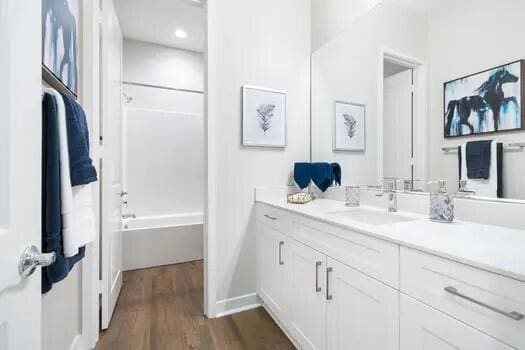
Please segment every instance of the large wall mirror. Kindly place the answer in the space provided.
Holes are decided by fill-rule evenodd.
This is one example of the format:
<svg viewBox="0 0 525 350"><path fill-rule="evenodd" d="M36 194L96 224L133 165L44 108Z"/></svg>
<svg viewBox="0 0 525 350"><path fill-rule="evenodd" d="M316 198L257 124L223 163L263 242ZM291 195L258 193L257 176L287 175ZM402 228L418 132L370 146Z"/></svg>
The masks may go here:
<svg viewBox="0 0 525 350"><path fill-rule="evenodd" d="M525 200L525 107L525 83L525 47L523 38L525 34L525 0L385 0L358 18L340 34L312 54L312 161L337 161L343 169L343 185L381 185L386 179L398 179L398 188L418 192L427 192L429 181L445 180L450 191L463 191L475 198L500 198Z"/></svg>

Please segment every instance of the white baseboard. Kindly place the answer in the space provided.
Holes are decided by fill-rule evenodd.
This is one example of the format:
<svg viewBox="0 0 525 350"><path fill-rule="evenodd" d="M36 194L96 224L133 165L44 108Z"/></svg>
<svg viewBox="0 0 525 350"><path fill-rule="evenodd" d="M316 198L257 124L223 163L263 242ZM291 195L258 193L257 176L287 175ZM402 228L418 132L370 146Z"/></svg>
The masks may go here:
<svg viewBox="0 0 525 350"><path fill-rule="evenodd" d="M69 350L85 350L83 347L83 341L82 336L83 335L79 334L75 336L69 348Z"/></svg>
<svg viewBox="0 0 525 350"><path fill-rule="evenodd" d="M263 306L259 296L255 293L251 293L245 295L233 298L227 299L222 300L217 302L215 309L217 318L222 317L241 312Z"/></svg>

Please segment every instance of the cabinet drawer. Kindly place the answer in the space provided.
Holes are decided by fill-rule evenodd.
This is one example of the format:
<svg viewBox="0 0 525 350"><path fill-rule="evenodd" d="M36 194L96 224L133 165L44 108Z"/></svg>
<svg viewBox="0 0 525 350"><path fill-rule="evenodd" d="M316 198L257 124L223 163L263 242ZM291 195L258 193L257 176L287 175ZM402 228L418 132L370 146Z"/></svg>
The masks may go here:
<svg viewBox="0 0 525 350"><path fill-rule="evenodd" d="M405 293L503 342L519 349L525 349L525 319L520 315L525 313L525 283L486 271L407 248L401 247L401 291Z"/></svg>
<svg viewBox="0 0 525 350"><path fill-rule="evenodd" d="M290 225L289 215L285 211L278 209L274 208L270 206L258 203L256 206L256 220L272 228L281 232L286 233L289 223Z"/></svg>
<svg viewBox="0 0 525 350"><path fill-rule="evenodd" d="M406 350L450 350L454 349L471 350L511 350L513 348L492 338L487 335L482 333L467 325L462 323L407 296L401 294L401 330L400 334L401 342L401 349Z"/></svg>
<svg viewBox="0 0 525 350"><path fill-rule="evenodd" d="M357 270L380 281L397 289L399 288L399 246L395 244L377 239L351 230L339 228L335 226L317 222L306 218L302 218L290 226L290 232L292 237Z"/></svg>

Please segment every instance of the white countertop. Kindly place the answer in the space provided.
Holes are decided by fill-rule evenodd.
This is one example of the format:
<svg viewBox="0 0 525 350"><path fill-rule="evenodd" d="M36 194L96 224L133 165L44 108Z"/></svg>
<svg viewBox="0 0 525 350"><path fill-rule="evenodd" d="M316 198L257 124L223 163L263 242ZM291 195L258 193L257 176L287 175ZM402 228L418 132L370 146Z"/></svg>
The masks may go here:
<svg viewBox="0 0 525 350"><path fill-rule="evenodd" d="M525 282L525 232L521 230L462 221L455 221L451 223L438 223L428 220L427 216L405 212L391 214L413 217L411 221L382 225L370 225L344 217L331 215L332 211L346 209L343 202L327 199L317 199L310 203L304 205L287 203L285 196L262 196L257 198L258 202L324 222L325 223L349 229L404 246L416 249L513 278ZM381 210L386 212L387 208L380 208L361 206L360 209Z"/></svg>

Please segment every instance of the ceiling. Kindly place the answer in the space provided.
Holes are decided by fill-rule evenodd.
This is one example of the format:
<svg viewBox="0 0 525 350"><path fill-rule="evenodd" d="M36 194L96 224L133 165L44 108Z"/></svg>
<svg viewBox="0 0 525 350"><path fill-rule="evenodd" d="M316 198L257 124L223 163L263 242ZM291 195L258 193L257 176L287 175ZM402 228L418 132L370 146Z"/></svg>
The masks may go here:
<svg viewBox="0 0 525 350"><path fill-rule="evenodd" d="M194 51L202 52L204 48L205 38L205 12L203 6L204 0L115 0L115 5L124 37L124 38L147 42ZM182 29L187 32L187 37L184 39L177 38L174 33L177 29Z"/></svg>

